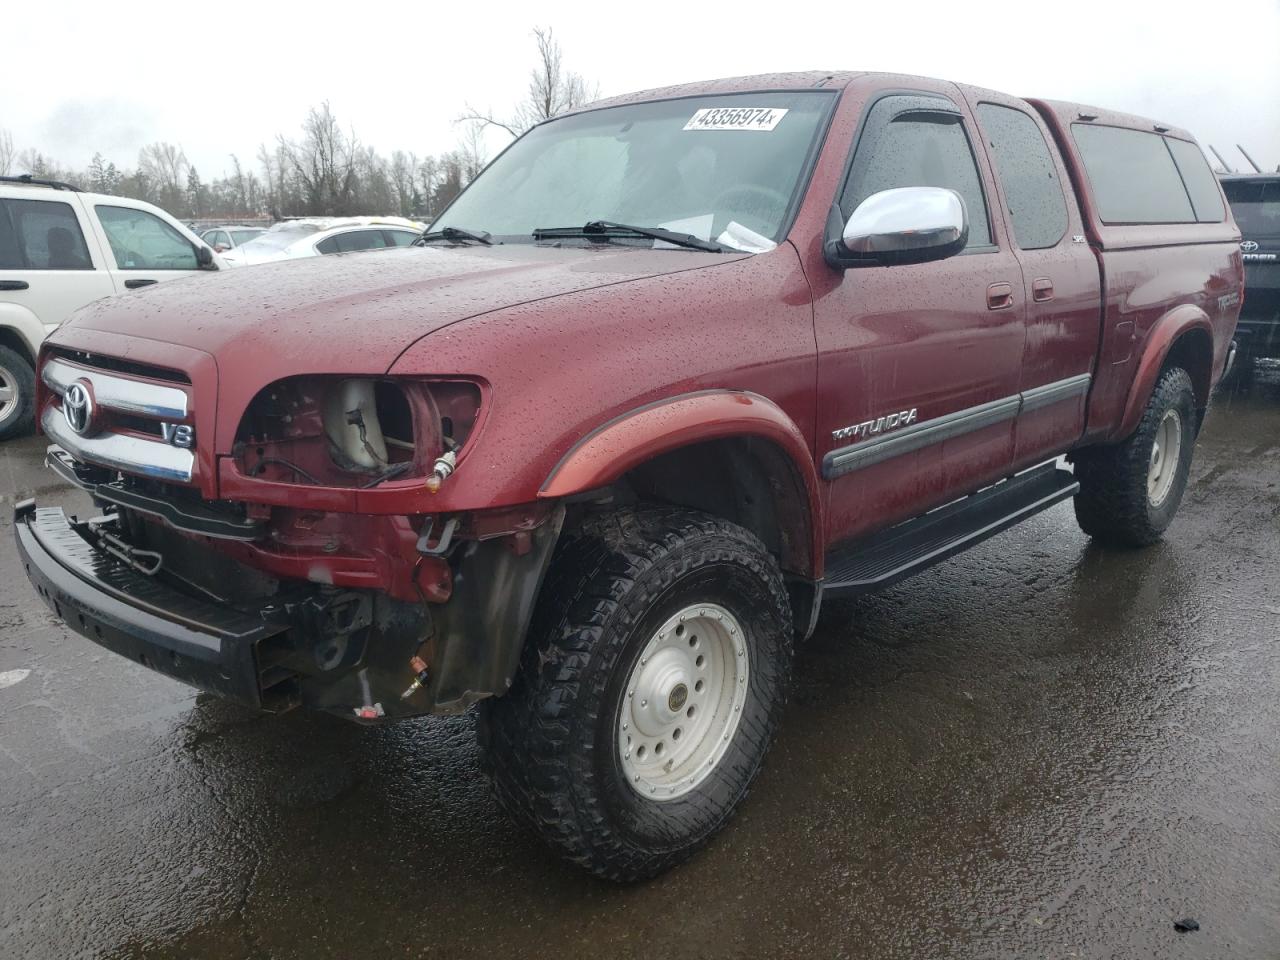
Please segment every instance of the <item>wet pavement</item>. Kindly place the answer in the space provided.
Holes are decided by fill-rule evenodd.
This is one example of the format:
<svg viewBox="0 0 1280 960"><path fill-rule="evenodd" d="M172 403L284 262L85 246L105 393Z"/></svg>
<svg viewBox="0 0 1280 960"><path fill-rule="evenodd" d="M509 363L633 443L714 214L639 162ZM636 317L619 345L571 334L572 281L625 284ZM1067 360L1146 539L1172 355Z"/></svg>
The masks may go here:
<svg viewBox="0 0 1280 960"><path fill-rule="evenodd" d="M503 819L479 773L470 716L367 729L324 716L259 717L146 671L75 636L46 613L18 567L7 518L15 498L39 489L43 502L78 503L39 467L42 444L34 439L0 444L0 884L0 957L24 958L743 957L1280 957L1280 370L1269 370L1247 390L1218 398L1198 444L1191 485L1166 543L1141 552L1109 553L1090 547L1065 504L878 597L829 605L815 638L799 653L796 691L765 773L733 824L693 862L645 886L603 885L560 863ZM1176 933L1174 919L1197 918L1199 932Z"/></svg>

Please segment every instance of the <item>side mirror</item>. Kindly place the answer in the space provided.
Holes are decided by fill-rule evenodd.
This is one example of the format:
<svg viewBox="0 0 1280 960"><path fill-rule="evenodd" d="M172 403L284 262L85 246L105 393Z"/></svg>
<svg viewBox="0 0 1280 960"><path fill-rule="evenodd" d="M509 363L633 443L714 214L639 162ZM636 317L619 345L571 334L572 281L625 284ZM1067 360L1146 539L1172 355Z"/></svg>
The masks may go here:
<svg viewBox="0 0 1280 960"><path fill-rule="evenodd" d="M199 269L216 269L213 260L213 252L205 244L197 244L195 247L196 260Z"/></svg>
<svg viewBox="0 0 1280 960"><path fill-rule="evenodd" d="M833 207L824 244L824 257L834 269L874 265L893 265L925 262L947 258L962 251L968 239L967 212L962 198L953 190L934 187L903 187L878 192L863 200L845 223L841 224L838 207Z"/></svg>

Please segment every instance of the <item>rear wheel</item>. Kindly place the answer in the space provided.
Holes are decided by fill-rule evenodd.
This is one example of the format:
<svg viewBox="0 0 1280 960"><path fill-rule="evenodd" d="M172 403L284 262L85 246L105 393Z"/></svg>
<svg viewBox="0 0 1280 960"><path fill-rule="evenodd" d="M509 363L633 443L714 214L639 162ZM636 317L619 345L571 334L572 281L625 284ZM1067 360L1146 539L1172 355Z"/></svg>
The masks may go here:
<svg viewBox="0 0 1280 960"><path fill-rule="evenodd" d="M482 702L479 729L483 760L502 806L570 860L609 880L633 880L652 876L687 858L722 827L747 794L772 739L789 677L792 629L787 598L776 562L752 534L723 520L685 509L649 508L598 517L561 544L553 563L515 685L507 696Z"/></svg>
<svg viewBox="0 0 1280 960"><path fill-rule="evenodd" d="M1071 456L1081 488L1074 501L1077 520L1084 531L1099 542L1128 546L1144 546L1157 542L1174 518L1184 492L1190 469L1198 417L1193 385L1188 373L1180 368L1168 368L1161 375L1135 432L1120 445L1082 449Z"/></svg>
<svg viewBox="0 0 1280 960"><path fill-rule="evenodd" d="M24 357L9 347L0 346L0 441L28 433L34 424L35 378L33 369Z"/></svg>

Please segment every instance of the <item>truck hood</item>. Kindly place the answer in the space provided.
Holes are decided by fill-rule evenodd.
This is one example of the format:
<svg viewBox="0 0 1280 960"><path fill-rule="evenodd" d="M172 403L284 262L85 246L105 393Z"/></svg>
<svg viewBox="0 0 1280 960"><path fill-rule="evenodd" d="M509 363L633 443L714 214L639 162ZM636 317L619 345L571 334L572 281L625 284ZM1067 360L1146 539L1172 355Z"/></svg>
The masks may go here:
<svg viewBox="0 0 1280 960"><path fill-rule="evenodd" d="M418 247L309 258L190 277L99 301L82 309L50 338L53 344L76 348L78 329L189 347L213 356L221 372L245 371L261 385L284 376L309 373L384 373L413 342L452 323L502 308L601 286L731 262L743 256L678 249L654 250L618 245L587 249L515 244L491 247Z"/></svg>

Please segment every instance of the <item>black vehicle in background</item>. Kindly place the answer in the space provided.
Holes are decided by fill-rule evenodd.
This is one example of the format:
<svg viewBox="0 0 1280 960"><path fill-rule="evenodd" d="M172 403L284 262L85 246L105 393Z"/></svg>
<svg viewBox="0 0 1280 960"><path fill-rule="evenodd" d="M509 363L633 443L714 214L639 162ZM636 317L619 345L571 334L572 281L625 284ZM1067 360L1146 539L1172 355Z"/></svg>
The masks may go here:
<svg viewBox="0 0 1280 960"><path fill-rule="evenodd" d="M1237 362L1242 376L1249 376L1253 357L1280 358L1280 172L1268 174L1261 173L1220 175L1221 183L1243 237L1241 245L1246 274L1244 300L1237 329L1240 352Z"/></svg>

